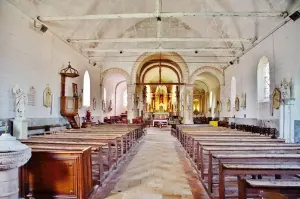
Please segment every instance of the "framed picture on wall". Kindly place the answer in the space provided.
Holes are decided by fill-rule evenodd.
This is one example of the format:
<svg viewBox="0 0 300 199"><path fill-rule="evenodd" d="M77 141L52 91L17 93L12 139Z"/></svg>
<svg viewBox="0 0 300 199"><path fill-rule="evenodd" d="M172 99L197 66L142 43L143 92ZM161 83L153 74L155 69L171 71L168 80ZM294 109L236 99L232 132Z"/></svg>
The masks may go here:
<svg viewBox="0 0 300 199"><path fill-rule="evenodd" d="M78 97L78 91L77 84L73 83L72 83L73 97Z"/></svg>

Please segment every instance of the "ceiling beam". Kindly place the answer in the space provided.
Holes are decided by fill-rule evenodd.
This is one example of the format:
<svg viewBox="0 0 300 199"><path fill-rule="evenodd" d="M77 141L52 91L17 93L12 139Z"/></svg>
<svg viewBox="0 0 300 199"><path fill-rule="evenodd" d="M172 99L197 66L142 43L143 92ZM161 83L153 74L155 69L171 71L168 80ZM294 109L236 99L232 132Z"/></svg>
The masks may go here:
<svg viewBox="0 0 300 199"><path fill-rule="evenodd" d="M234 58L237 56L225 55L198 55L194 54L196 55L181 55L182 57L189 58ZM108 58L112 57L115 58L135 58L141 55L139 54L135 55L106 55L92 56L88 56L88 58L96 59L99 58ZM178 55L168 55L168 57L178 57Z"/></svg>
<svg viewBox="0 0 300 199"><path fill-rule="evenodd" d="M254 42L253 43L250 47L246 49L238 55L231 61L229 63L224 69L226 69L231 66L235 64L239 59L249 52L259 44L272 35L278 30L286 24L291 21L291 20L290 16L296 12L296 11L300 11L300 7L298 7L298 8L291 12L291 14L287 14L284 19L280 22L267 33L263 36L259 38Z"/></svg>
<svg viewBox="0 0 300 199"><path fill-rule="evenodd" d="M156 12L155 10L157 21L157 32L156 37L159 38L161 37L162 29L162 23L160 15L161 15L162 5L162 0L156 0Z"/></svg>
<svg viewBox="0 0 300 199"><path fill-rule="evenodd" d="M203 38L175 38L162 38L156 37L158 38L114 38L94 39L68 39L67 41L71 43L129 43L148 42L253 42L256 40L253 38Z"/></svg>
<svg viewBox="0 0 300 199"><path fill-rule="evenodd" d="M229 59L228 61L191 61L177 62L174 63L183 63L198 64L225 64L225 65L229 63ZM142 63L142 61L127 60L121 61L123 60L107 60L97 61L97 60L94 62L105 62L120 63ZM154 62L152 63L156 63L158 62Z"/></svg>
<svg viewBox="0 0 300 199"><path fill-rule="evenodd" d="M230 51L228 52L237 51L241 51L242 49L243 48L233 47L231 48L204 48L186 49L179 49L175 48L167 49L160 48L154 49L141 49L143 48L137 49L139 48L135 49L101 49L89 48L85 48L81 49L81 51L86 52L90 52L109 53L119 53L121 54L129 52L198 52L196 51L201 52L199 51L206 52L213 52L220 51L218 52Z"/></svg>
<svg viewBox="0 0 300 199"><path fill-rule="evenodd" d="M134 19L153 18L157 18L159 13L159 17L163 18L176 17L231 17L246 17L259 18L264 17L262 18L269 17L284 17L286 16L286 12L194 12L190 13L186 12L175 12L171 13L165 12L157 13L159 12L155 12L151 13L138 13L116 14L106 14L90 15L74 16L70 15L66 16L38 16L38 19L44 22L51 21L56 21L79 20L92 20L115 19Z"/></svg>

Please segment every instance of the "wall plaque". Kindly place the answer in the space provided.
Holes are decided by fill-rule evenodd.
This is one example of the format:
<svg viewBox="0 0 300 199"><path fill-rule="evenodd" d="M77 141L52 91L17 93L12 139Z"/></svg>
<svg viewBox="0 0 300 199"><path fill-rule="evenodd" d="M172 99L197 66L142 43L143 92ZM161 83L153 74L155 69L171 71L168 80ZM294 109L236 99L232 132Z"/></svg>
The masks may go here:
<svg viewBox="0 0 300 199"><path fill-rule="evenodd" d="M50 88L49 87L48 85L44 91L43 96L43 105L48 108L51 107L52 101L52 92Z"/></svg>
<svg viewBox="0 0 300 199"><path fill-rule="evenodd" d="M33 86L29 89L28 96L28 105L31 106L36 106L36 91L34 87Z"/></svg>

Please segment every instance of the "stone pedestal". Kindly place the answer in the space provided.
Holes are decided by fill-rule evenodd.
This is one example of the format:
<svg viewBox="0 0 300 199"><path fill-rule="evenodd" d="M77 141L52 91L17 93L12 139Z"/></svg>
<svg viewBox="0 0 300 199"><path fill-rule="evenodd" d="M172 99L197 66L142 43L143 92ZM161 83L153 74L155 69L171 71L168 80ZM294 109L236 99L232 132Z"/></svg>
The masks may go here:
<svg viewBox="0 0 300 199"><path fill-rule="evenodd" d="M18 139L27 139L28 137L28 121L26 120L16 119L14 120L13 121L13 136L17 138Z"/></svg>
<svg viewBox="0 0 300 199"><path fill-rule="evenodd" d="M9 134L2 134L0 137L0 199L18 199L19 191L18 168L24 165L30 159L31 155L31 149L26 146L27 145L22 144Z"/></svg>

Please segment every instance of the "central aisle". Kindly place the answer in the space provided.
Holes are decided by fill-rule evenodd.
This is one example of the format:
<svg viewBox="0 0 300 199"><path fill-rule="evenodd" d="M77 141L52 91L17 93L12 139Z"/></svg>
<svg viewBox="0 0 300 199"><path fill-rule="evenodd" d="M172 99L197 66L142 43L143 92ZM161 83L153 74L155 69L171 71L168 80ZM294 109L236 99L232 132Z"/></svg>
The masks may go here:
<svg viewBox="0 0 300 199"><path fill-rule="evenodd" d="M192 167L189 165L184 153L180 147L179 143L170 133L170 128L161 129L155 128L149 128L137 153L133 159L129 164L117 183L110 195L107 199L180 199L178 198L187 199L193 199L191 198L202 199L209 198L201 184L196 178L196 174Z"/></svg>

